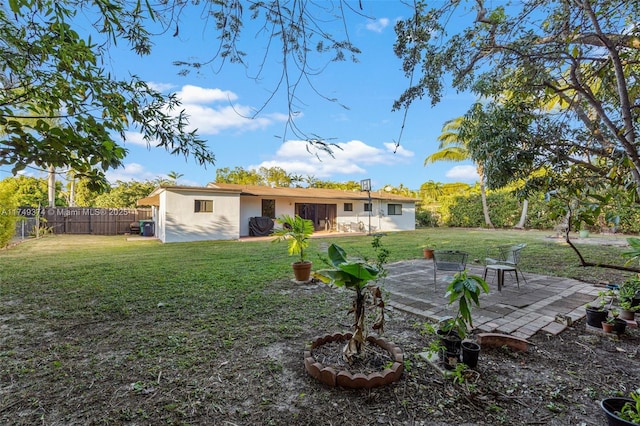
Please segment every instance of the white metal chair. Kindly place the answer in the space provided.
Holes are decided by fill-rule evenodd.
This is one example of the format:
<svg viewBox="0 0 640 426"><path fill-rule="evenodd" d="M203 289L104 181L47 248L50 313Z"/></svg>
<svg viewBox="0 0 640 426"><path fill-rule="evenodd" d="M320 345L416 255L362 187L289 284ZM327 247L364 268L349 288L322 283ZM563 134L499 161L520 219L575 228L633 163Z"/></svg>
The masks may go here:
<svg viewBox="0 0 640 426"><path fill-rule="evenodd" d="M455 250L435 250L433 254L434 270L433 277L434 275L434 290L436 287L436 276L438 270L442 271L459 272L465 270L468 257L468 253L466 252Z"/></svg>
<svg viewBox="0 0 640 426"><path fill-rule="evenodd" d="M523 279L526 285L527 283L526 278L520 269L518 265L520 259L521 251L527 246L523 242L522 244L502 245L495 247L488 252L488 255L493 257L486 257L485 262L484 279L486 280L488 270L493 270L498 274L499 280L499 290L501 290L503 280L504 272L515 272L518 289L519 287L519 274Z"/></svg>

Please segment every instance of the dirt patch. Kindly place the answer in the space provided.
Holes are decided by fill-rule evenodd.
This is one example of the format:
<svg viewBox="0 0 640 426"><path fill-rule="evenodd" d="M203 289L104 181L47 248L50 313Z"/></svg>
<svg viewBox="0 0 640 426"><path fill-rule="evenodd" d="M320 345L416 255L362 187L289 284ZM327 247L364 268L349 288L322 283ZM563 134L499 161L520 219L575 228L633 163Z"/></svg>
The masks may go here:
<svg viewBox="0 0 640 426"><path fill-rule="evenodd" d="M349 302L345 293L318 286L292 291L290 281L275 282L262 296L268 300L270 295L285 292L292 299L317 298L323 310L312 315L283 306L277 307L266 317L247 325L240 320L236 329L219 333L215 325L217 312L189 313L161 310L156 313L86 320L54 316L44 311L26 317L2 312L0 423L16 425L134 424L335 425L368 424L409 425L602 425L605 420L597 404L603 397L628 393L640 383L639 353L640 333L635 327L620 338L587 333L581 320L558 336L535 334L528 352L516 352L507 348L485 349L481 352L475 382L456 383L443 376L418 355L429 346L430 337L421 334L422 321L405 313L390 312L385 337L401 346L405 354L405 369L401 380L385 387L368 390L348 390L323 386L304 371L303 350L313 337L329 332L348 331L350 318L345 315Z"/></svg>

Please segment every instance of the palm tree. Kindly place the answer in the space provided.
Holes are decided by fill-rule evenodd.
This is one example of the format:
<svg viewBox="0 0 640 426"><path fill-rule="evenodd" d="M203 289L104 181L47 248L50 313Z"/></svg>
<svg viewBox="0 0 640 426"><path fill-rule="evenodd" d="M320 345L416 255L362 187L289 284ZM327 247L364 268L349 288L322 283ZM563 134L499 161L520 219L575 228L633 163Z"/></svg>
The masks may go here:
<svg viewBox="0 0 640 426"><path fill-rule="evenodd" d="M463 123L464 117L460 117L446 121L442 128L442 132L438 137L439 144L438 151L428 156L424 161L424 165L440 161L452 161L459 162L471 159L471 154L468 148L468 141L463 140L460 136L459 131ZM484 168L481 163L475 162L476 169L480 179L480 188L485 224L492 229L494 226L491 221L487 204L485 183Z"/></svg>
<svg viewBox="0 0 640 426"><path fill-rule="evenodd" d="M177 184L178 179L179 179L185 175L175 171L170 171L167 175L168 179L170 180L175 184Z"/></svg>

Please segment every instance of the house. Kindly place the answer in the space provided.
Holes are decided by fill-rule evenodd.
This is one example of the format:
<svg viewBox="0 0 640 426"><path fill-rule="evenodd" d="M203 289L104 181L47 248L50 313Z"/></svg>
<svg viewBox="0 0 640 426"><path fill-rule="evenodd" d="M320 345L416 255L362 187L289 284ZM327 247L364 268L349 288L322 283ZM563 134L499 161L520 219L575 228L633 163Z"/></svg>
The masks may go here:
<svg viewBox="0 0 640 426"><path fill-rule="evenodd" d="M138 201L138 205L152 206L155 225L155 236L163 242L180 242L206 240L227 240L254 235L250 226L251 218L269 218L274 219L283 215L297 215L312 220L316 231L354 232L415 230L415 207L416 199L380 191L348 191L329 189L303 188L287 188L220 183L211 183L204 187L176 186L159 186L147 197Z"/></svg>

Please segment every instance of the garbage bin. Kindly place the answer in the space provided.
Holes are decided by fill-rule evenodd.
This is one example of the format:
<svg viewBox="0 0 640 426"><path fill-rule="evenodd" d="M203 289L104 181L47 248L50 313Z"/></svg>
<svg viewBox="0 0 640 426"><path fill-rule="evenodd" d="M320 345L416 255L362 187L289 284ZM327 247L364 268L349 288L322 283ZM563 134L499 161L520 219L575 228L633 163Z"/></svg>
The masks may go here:
<svg viewBox="0 0 640 426"><path fill-rule="evenodd" d="M154 222L152 221L145 221L143 222L142 231L142 235L146 237L149 237L154 236L154 230L155 232L154 226Z"/></svg>

